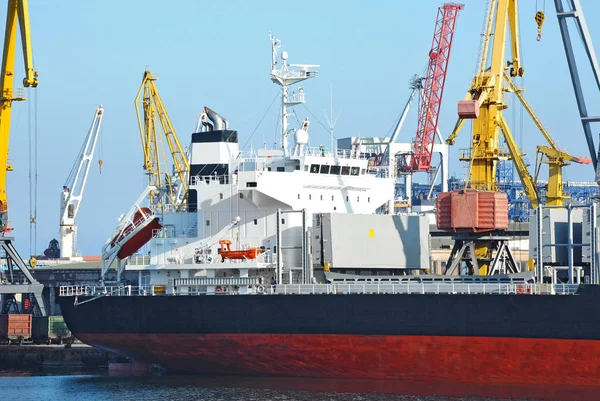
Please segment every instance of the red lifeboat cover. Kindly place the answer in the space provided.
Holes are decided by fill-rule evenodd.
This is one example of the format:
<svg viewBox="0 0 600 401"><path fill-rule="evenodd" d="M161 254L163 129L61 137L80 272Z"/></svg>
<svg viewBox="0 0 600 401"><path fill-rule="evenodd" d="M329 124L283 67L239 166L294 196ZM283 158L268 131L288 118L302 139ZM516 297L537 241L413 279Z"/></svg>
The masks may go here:
<svg viewBox="0 0 600 401"><path fill-rule="evenodd" d="M118 236L114 238L110 245L115 246L122 240L134 231L138 230L132 237L123 244L117 255L118 258L123 259L132 255L155 236L156 234L162 227L159 222L159 217L153 216L152 212L149 208L145 207L139 210L134 214L133 223L126 227Z"/></svg>

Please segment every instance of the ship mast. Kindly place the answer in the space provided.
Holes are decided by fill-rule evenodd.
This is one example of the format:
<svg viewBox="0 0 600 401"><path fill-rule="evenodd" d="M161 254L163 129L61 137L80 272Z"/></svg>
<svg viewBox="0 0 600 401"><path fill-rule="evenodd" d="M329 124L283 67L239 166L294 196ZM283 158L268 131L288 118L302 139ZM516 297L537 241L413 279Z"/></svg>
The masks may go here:
<svg viewBox="0 0 600 401"><path fill-rule="evenodd" d="M281 67L277 68L277 52L281 45L281 41L277 39L271 34L269 34L272 48L271 80L282 87L281 102L281 146L285 156L289 156L288 135L290 131L288 128L288 117L293 115L293 113L288 113L287 107L305 103L304 92L302 88L298 88L298 93L293 93L289 94L288 87L295 84L310 78L316 78L318 75L318 71L308 70L312 68L318 68L320 65L298 64L287 64L288 54L285 50L281 55L282 62Z"/></svg>

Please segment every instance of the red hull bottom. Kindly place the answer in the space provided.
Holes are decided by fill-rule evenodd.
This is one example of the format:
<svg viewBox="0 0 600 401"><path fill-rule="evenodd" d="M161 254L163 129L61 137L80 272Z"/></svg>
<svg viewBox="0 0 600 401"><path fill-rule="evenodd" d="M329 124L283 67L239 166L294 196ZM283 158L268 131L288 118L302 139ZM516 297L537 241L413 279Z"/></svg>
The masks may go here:
<svg viewBox="0 0 600 401"><path fill-rule="evenodd" d="M127 355L141 361L156 363L170 371L187 373L309 377L396 380L419 382L453 382L495 384L590 386L600 390L600 341L477 337L323 335L225 334L115 334L78 334L79 339L88 344Z"/></svg>

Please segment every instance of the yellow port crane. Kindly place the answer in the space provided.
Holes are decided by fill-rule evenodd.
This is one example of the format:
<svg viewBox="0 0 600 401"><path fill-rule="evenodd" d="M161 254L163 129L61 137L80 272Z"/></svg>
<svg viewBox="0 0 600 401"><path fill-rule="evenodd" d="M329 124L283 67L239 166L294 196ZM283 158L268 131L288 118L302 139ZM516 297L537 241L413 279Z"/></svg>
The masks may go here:
<svg viewBox="0 0 600 401"><path fill-rule="evenodd" d="M510 77L521 77L525 74L520 62L520 51L517 0L490 0L486 29L483 40L478 72L475 76L464 100L459 102L459 120L446 142L452 146L466 119L473 119L473 128L471 154L461 158L471 163L469 186L474 189L493 191L497 191L496 178L496 162L503 156L499 147L499 134L503 134L529 200L536 206L539 202L536 188L519 151L502 113L508 106L504 101L504 93L505 69L509 69ZM510 28L511 59L506 60L507 29ZM488 67L488 52L491 56Z"/></svg>
<svg viewBox="0 0 600 401"><path fill-rule="evenodd" d="M572 162L585 164L590 163L591 159L570 155L559 148L523 96L522 91L514 83L512 78L524 76L524 70L520 62L520 44L518 26L518 0L491 0L483 43L479 69L464 100L459 103L459 119L453 131L446 142L452 146L466 119L474 119L471 154L460 159L471 163L469 186L474 189L497 191L496 178L496 166L499 159L504 156L498 146L499 133L502 132L518 174L524 187L525 193L533 209L541 203L536 185L537 177L542 162L549 165L549 177L546 195L546 205L563 205L567 196L563 195L562 176L562 167ZM530 174L502 113L508 107L503 98L503 92L513 92L522 104L550 146L537 146L537 152L539 156L534 179ZM510 35L511 59L505 60L507 26L510 27ZM492 39L491 60L488 67L487 58L489 46Z"/></svg>
<svg viewBox="0 0 600 401"><path fill-rule="evenodd" d="M11 230L8 223L7 175L7 171L13 170L8 158L9 150L10 128L12 105L12 101L26 101L23 89L14 88L15 65L17 33L17 25L19 26L22 45L25 70L25 77L22 84L26 87L36 87L38 83L38 73L34 70L31 44L28 5L27 0L9 0L8 4L3 55L0 77L2 90L2 96L0 100L0 218L0 231L3 235Z"/></svg>
<svg viewBox="0 0 600 401"><path fill-rule="evenodd" d="M144 167L149 177L149 185L158 188L159 193L150 192L150 203L163 212L169 209L168 205L172 205L170 211L185 211L187 203L187 196L188 188L187 181L190 169L189 162L177 136L163 102L155 85L157 78L152 75L150 71L146 70L143 75L143 79L135 100L135 104L144 154ZM167 151L164 146L164 141L166 141L173 163L174 174L172 176L167 156ZM160 129L164 135L160 135Z"/></svg>
<svg viewBox="0 0 600 401"><path fill-rule="evenodd" d="M446 143L453 144L466 119L473 120L471 150L460 159L471 163L466 187L476 190L497 192L496 167L500 159L512 159L524 188L525 193L533 208L541 204L536 182L529 172L503 114L508 107L504 97L504 92L513 92L520 100L551 146L538 148L538 152L542 152L550 166L550 177L548 189L548 199L556 205L564 201L562 190L562 167L569 161L583 161L560 151L522 96L522 91L514 85L511 78L524 76L524 69L521 63L518 11L518 0L489 0L486 18L486 27L482 40L480 57L478 61L478 70L465 97L458 105L458 121ZM505 226L503 213L498 214L498 222L485 228L489 234L478 234L479 228L460 227L470 233L455 237L455 243L447 263L446 273L453 274L464 261L471 274L488 275L498 273L500 268L499 260L508 260L507 271L514 272L518 269L507 242L509 238L502 234ZM447 209L437 221L446 227L444 221L455 213L453 208L451 213ZM500 134L504 137L510 153L506 154L499 147ZM488 209L482 209L482 213L490 213ZM510 47L510 55L506 54Z"/></svg>
<svg viewBox="0 0 600 401"><path fill-rule="evenodd" d="M2 89L2 95L0 99L0 235L0 258L6 269L3 279L8 281L8 285L4 285L0 280L0 314L6 314L15 309L21 313L38 313L42 316L47 316L42 295L43 287L34 277L14 246L11 238L4 235L10 230L8 219L7 180L7 171L13 170L8 158L9 150L10 129L12 102L25 100L24 90L14 88L17 29L20 29L20 36L22 44L25 74L22 84L26 87L36 87L38 83L38 73L34 70L31 44L28 5L27 0L8 0L6 24L0 82ZM15 299L16 293L20 293L24 300L21 309ZM35 267L35 257L30 260L31 267ZM14 274L15 269L20 270L20 275Z"/></svg>

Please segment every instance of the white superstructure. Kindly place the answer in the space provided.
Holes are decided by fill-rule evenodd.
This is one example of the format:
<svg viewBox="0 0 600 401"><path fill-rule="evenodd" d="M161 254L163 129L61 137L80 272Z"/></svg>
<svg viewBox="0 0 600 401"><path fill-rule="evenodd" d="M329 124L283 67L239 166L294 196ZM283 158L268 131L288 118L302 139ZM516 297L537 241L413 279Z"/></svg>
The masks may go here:
<svg viewBox="0 0 600 401"><path fill-rule="evenodd" d="M257 277L263 277L266 285L274 280L279 283L312 283L310 246L313 215L320 213L343 213L372 214L385 211L394 196L394 182L384 167L371 166L369 160L358 151L348 150L338 151L310 146L309 119L302 120L297 130L288 128L289 107L305 102L303 89L291 94L290 86L317 74L309 69L317 66L287 64L287 53L283 51L281 67L277 67L277 53L280 43L271 36L273 61L270 78L282 88L281 106L282 114L281 148L243 152L239 148L237 131L230 129L229 122L214 111L205 107L191 142L188 212L162 212L160 223L163 228L146 246L144 251L126 261L128 270L139 270L139 285L153 288L158 285L179 286L178 292L204 285L209 293L234 287L242 293L250 290ZM247 259L224 259L218 254L224 240L228 240L232 250L260 249L258 257ZM294 138L293 147L288 147L288 137Z"/></svg>

